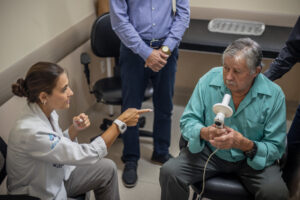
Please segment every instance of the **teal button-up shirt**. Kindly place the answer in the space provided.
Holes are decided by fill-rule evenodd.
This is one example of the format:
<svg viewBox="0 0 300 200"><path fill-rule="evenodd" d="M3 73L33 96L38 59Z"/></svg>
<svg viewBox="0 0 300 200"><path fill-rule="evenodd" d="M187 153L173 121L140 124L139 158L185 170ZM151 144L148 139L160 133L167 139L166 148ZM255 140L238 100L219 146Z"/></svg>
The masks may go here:
<svg viewBox="0 0 300 200"><path fill-rule="evenodd" d="M240 104L236 111L231 98L229 105L233 110L233 115L229 118L225 118L225 125L239 132L249 139L256 143L257 147L257 153L253 159L247 159L247 164L258 171L274 163L274 161L281 158L285 150L286 142L286 114L285 97L280 87L266 78L263 74L259 74L256 78L251 88L246 96ZM189 142L189 149L191 153L196 153L201 152L206 143L212 150L216 150L210 143L200 139L200 130L204 127L211 126L214 122L215 114L212 109L213 105L222 102L225 93L232 95L230 91L225 85L223 79L223 67L218 67L212 69L201 78L196 86L190 99L180 120L180 126L183 137ZM243 152L238 149L231 149L223 150L219 149L215 154L220 158L232 162L236 162L245 159Z"/></svg>

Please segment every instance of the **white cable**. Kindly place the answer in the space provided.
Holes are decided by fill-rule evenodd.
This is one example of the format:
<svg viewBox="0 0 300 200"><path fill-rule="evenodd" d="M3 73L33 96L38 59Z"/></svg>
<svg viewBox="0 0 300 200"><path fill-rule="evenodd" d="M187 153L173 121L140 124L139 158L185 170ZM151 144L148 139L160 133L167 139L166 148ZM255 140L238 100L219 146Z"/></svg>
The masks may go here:
<svg viewBox="0 0 300 200"><path fill-rule="evenodd" d="M227 94L225 94L223 98L222 103L218 103L213 106L213 110L216 115L215 119L214 117L214 122L217 128L223 128L224 124L224 119L230 117L233 113L232 109L229 105L228 107L231 97L231 95ZM205 187L205 178L206 170L208 163L210 159L219 149L215 149L215 151L210 154L205 164L203 173L202 190L200 194L198 196L197 194L197 199L200 197L202 197Z"/></svg>
<svg viewBox="0 0 300 200"><path fill-rule="evenodd" d="M201 198L205 188L205 175L207 166L210 159L219 149L215 149L215 151L210 154L205 164L203 174L203 175L202 190L200 194L198 195L196 199L198 199L200 196Z"/></svg>

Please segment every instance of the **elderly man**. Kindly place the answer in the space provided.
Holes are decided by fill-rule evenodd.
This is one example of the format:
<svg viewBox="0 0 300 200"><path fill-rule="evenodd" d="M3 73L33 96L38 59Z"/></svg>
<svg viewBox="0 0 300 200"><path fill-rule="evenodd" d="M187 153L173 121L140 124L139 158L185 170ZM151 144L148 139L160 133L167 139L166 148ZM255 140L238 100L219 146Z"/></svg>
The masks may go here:
<svg viewBox="0 0 300 200"><path fill-rule="evenodd" d="M183 136L189 143L188 147L181 150L180 155L164 164L160 171L161 199L165 200L172 199L188 199L189 193L189 185L202 180L206 161L212 155L207 165L205 179L221 173L236 173L247 188L257 199L288 199L288 190L281 176L280 168L276 161L282 156L285 150L286 128L285 96L279 86L267 79L264 75L260 74L262 54L260 46L254 41L248 38L243 38L235 41L227 47L223 54L223 67L213 68L200 79L180 120L181 131ZM220 102L225 94L231 94L232 98L228 104L233 110L233 114L230 118L226 118L224 128L217 128L214 124L215 115L212 110L213 105Z"/></svg>

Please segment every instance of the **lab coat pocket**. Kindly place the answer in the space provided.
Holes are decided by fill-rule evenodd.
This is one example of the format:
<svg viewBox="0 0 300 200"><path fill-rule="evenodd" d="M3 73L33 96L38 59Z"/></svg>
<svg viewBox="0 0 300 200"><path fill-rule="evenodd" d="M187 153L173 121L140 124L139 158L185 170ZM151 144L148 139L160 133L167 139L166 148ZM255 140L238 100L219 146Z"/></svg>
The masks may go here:
<svg viewBox="0 0 300 200"><path fill-rule="evenodd" d="M264 124L247 119L246 122L245 124L244 122L244 128L243 126L244 131L243 133L245 137L246 137L251 140L256 141L260 141L263 137L264 128Z"/></svg>

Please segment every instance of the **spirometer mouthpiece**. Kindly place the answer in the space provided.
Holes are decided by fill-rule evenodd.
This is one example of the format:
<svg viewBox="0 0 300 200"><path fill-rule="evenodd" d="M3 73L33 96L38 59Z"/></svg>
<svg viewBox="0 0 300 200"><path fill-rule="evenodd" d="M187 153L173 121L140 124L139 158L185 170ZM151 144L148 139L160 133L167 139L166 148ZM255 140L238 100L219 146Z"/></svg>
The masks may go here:
<svg viewBox="0 0 300 200"><path fill-rule="evenodd" d="M223 128L225 116L227 118L231 116L233 113L232 109L228 105L230 101L231 96L229 94L225 94L223 98L222 103L218 103L213 106L213 110L216 115L215 119L214 120L215 125L216 123L217 128Z"/></svg>

